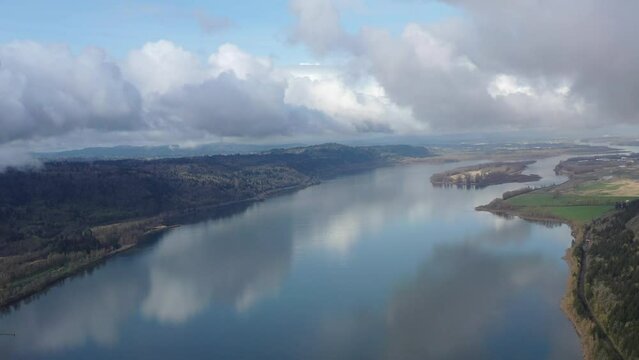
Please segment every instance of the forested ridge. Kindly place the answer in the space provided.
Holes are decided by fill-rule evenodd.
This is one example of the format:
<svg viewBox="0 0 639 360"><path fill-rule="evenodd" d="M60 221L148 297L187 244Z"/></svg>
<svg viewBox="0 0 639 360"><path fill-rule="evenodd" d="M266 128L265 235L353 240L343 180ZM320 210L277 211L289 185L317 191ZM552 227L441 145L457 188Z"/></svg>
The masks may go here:
<svg viewBox="0 0 639 360"><path fill-rule="evenodd" d="M407 158L427 157L431 155L427 148L404 146L353 147L336 144L326 144L317 146L274 150L265 153L246 155L227 155L149 160L79 161L46 162L39 169L25 170L9 169L0 175L0 305L6 304L41 288L47 284L122 248L132 246L149 231L165 225L168 218L198 209L263 198L280 191L304 187L330 177L392 164Z"/></svg>
<svg viewBox="0 0 639 360"><path fill-rule="evenodd" d="M604 329L596 329L592 336L597 339L608 337L618 352L626 359L639 359L639 201L634 201L624 209L613 214L596 220L586 226L582 243L574 248L573 255L580 260L582 275L581 291L587 306L598 323ZM587 309L575 297L575 308L581 317L587 316ZM600 348L599 358L615 358L610 349Z"/></svg>

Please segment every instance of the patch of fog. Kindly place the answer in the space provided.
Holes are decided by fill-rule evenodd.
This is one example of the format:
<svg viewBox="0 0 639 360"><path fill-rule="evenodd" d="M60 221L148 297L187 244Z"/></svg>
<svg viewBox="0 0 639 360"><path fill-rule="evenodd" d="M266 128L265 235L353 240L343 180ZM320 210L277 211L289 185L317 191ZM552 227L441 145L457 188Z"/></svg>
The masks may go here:
<svg viewBox="0 0 639 360"><path fill-rule="evenodd" d="M17 148L7 148L0 152L0 173L5 172L8 168L25 169L37 169L42 165L41 161L35 158L27 151L23 149Z"/></svg>

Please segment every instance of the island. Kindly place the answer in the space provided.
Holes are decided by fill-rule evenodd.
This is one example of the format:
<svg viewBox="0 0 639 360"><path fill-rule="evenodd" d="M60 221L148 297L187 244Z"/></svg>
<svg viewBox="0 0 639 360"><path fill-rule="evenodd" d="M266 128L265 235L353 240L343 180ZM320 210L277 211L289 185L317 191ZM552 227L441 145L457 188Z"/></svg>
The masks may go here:
<svg viewBox="0 0 639 360"><path fill-rule="evenodd" d="M518 161L516 162L494 162L458 168L441 173L434 174L430 179L432 184L436 186L446 186L469 187L481 188L487 186L508 183L521 183L537 181L541 179L540 175L530 174L523 174L524 169L536 161Z"/></svg>
<svg viewBox="0 0 639 360"><path fill-rule="evenodd" d="M574 240L565 257L571 269L567 292L562 302L562 307L576 327L584 347L586 359L639 359L639 154L572 158L557 165L555 172L569 176L569 180L562 184L538 189L524 188L506 193L499 199L493 200L490 204L478 207L477 210L518 217L525 219L563 222L571 226Z"/></svg>

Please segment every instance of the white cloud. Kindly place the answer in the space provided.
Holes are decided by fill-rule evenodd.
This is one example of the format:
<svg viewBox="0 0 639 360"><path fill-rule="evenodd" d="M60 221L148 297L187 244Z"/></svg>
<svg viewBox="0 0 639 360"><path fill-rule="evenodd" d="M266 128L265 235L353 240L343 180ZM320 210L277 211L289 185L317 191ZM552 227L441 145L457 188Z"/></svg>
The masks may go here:
<svg viewBox="0 0 639 360"><path fill-rule="evenodd" d="M195 84L203 82L206 77L206 73L201 62L198 57L173 43L165 40L145 44L141 49L131 51L123 64L124 74L135 84L142 94L146 96L153 94L164 94L170 90L189 84Z"/></svg>
<svg viewBox="0 0 639 360"><path fill-rule="evenodd" d="M272 71L272 63L269 58L253 56L241 50L240 48L233 44L226 43L219 47L218 51L208 57L208 64L212 67L211 72L216 76L224 72L233 72L237 78L244 80L251 76L264 76Z"/></svg>
<svg viewBox="0 0 639 360"><path fill-rule="evenodd" d="M57 45L44 45L33 42L18 42L0 45L0 126L0 144L16 140L59 135L77 129L87 128L105 130L132 130L140 127L139 114L141 107L141 100L137 89L124 79L117 64L110 60L104 52L98 49L87 49L77 55L72 54L68 47Z"/></svg>
<svg viewBox="0 0 639 360"><path fill-rule="evenodd" d="M349 83L339 72L319 68L318 71L292 71L289 79L285 98L287 103L302 106L319 111L331 117L353 132L375 131L380 132L404 132L412 130L425 130L423 125L414 120L409 109L399 107L391 102L386 95L384 89L372 78L362 79L356 82Z"/></svg>
<svg viewBox="0 0 639 360"><path fill-rule="evenodd" d="M338 0L314 0L310 2L292 0L291 5L298 20L292 29L296 40L303 42L315 53L325 56L346 51L357 65L358 77L363 73L375 78L391 100L400 107L410 109L416 119L437 130L451 131L521 129L536 128L543 130L581 126L599 126L622 122L636 123L639 113L637 80L633 74L639 73L639 47L632 37L632 17L639 8L637 4L625 1L615 1L605 4L592 0L528 1L506 2L499 0L480 2L465 0L448 0L450 4L464 10L464 16L426 25L408 24L398 37L383 29L365 27L353 33L342 28ZM317 29L330 28L326 35Z"/></svg>
<svg viewBox="0 0 639 360"><path fill-rule="evenodd" d="M292 42L305 43L318 58L310 59L311 66L279 67L268 57L255 56L228 42L208 56L201 56L166 40L151 42L131 51L122 61L116 61L104 51L93 47L74 54L67 46L23 41L0 45L0 145L38 147L83 135L103 140L140 138L146 141L229 136L243 138L350 135L365 132L412 133L426 131L461 131L596 126L624 123L635 124L639 115L638 91L639 47L633 37L632 17L639 4L618 0L604 4L595 0L521 1L516 2L451 0L447 2L464 10L464 17L428 24L408 24L398 36L384 29L366 28L348 32L342 25L340 11L358 4L348 0L291 0L290 8L297 19L289 34ZM340 66L317 65L317 59L330 63L336 53ZM216 17L211 26L221 25Z"/></svg>
<svg viewBox="0 0 639 360"><path fill-rule="evenodd" d="M529 86L521 84L516 77L502 74L500 74L489 84L488 91L490 95L494 98L501 96L506 96L516 94L521 94L529 96L535 96L533 89Z"/></svg>
<svg viewBox="0 0 639 360"><path fill-rule="evenodd" d="M388 132L423 131L426 127L414 120L410 109L396 105L386 94L385 89L372 77L352 78L345 67L303 66L290 68L274 66L270 58L251 55L230 42L222 45L205 59L167 40L158 40L133 50L120 62L113 60L102 50L90 48L76 55L66 46L23 42L0 45L0 112L5 115L0 118L0 144L43 149L48 145L81 138L83 143L118 141L137 138L146 143L154 141L168 142L215 136L246 138L310 135L353 134L364 132Z"/></svg>

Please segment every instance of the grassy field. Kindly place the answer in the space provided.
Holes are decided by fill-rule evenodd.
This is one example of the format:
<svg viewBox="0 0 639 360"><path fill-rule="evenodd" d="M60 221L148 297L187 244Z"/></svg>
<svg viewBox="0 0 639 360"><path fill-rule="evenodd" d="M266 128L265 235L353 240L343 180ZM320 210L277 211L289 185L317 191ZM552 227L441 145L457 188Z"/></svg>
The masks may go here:
<svg viewBox="0 0 639 360"><path fill-rule="evenodd" d="M551 207L547 210L553 215L560 218L578 222L583 223L588 222L592 220L601 216L607 212L613 209L613 206L603 205L599 206L577 206L555 207Z"/></svg>
<svg viewBox="0 0 639 360"><path fill-rule="evenodd" d="M575 188L576 191L583 192L602 192L615 191L621 188L623 184L619 183L605 182L598 181L600 182L589 182L578 185Z"/></svg>
<svg viewBox="0 0 639 360"><path fill-rule="evenodd" d="M618 196L583 195L567 194L560 194L541 191L536 191L511 198L505 201L510 205L514 206L529 214L534 214L538 216L547 216L583 223L587 222L599 217L609 211L613 209L616 203L634 199L638 197Z"/></svg>

